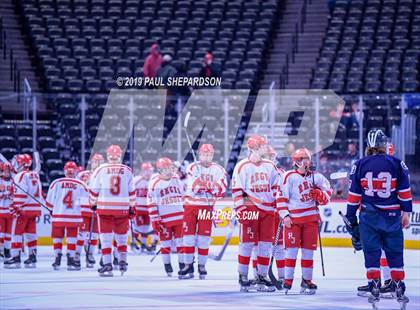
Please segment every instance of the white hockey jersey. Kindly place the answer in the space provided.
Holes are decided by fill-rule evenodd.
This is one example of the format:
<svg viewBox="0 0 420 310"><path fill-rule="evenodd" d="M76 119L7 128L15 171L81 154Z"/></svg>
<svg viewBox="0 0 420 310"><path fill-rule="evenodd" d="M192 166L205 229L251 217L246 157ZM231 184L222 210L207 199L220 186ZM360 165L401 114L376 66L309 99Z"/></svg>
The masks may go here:
<svg viewBox="0 0 420 310"><path fill-rule="evenodd" d="M9 216L11 215L10 210L11 205L12 207L13 201L14 191L14 187L13 183L11 179L7 180L0 178L0 217Z"/></svg>
<svg viewBox="0 0 420 310"><path fill-rule="evenodd" d="M87 170L82 170L84 171L79 172L77 176L77 179L81 181L86 185L87 189L87 191L86 191L81 194L80 201L81 211L82 217L86 217L90 218L92 216L93 212L91 208L89 197L89 181L91 177L91 171Z"/></svg>
<svg viewBox="0 0 420 310"><path fill-rule="evenodd" d="M136 195L136 202L135 207L137 216L138 215L143 215L148 214L147 197L149 180L143 177L143 176L139 176L135 178L134 179Z"/></svg>
<svg viewBox="0 0 420 310"><path fill-rule="evenodd" d="M103 164L94 171L89 181L90 203L97 206L97 213L100 215L108 215L123 216L128 214L129 207L135 205L135 191L132 171L128 166L121 164Z"/></svg>
<svg viewBox="0 0 420 310"><path fill-rule="evenodd" d="M184 184L176 175L167 180L161 178L159 175L155 175L149 182L148 193L148 200L147 198L149 214L152 221L159 217L167 226L171 226L181 224L183 220L183 206Z"/></svg>
<svg viewBox="0 0 420 310"><path fill-rule="evenodd" d="M252 162L247 157L238 163L235 167L232 178L232 193L234 200L234 204L236 209L250 202L262 210L269 211L273 211L275 206L276 193L280 176L279 172L273 162L269 160L262 160L257 163Z"/></svg>
<svg viewBox="0 0 420 310"><path fill-rule="evenodd" d="M88 191L86 184L81 181L74 178L59 178L52 182L47 193L46 204L48 208L52 210L52 222L57 224L69 226L76 226L82 222L81 211L82 213L81 204L81 197L86 196Z"/></svg>
<svg viewBox="0 0 420 310"><path fill-rule="evenodd" d="M213 206L216 200L223 197L227 188L227 174L224 168L216 163L212 163L207 167L199 163L192 163L187 168L187 187L185 195L185 204L199 206ZM200 191L201 183L206 183L210 186L208 191Z"/></svg>
<svg viewBox="0 0 420 310"><path fill-rule="evenodd" d="M42 188L39 176L35 171L25 170L18 173L14 176L15 190L14 200L13 204L15 208L19 209L21 215L28 216L41 216L41 207L39 203L26 193L28 193L43 203Z"/></svg>
<svg viewBox="0 0 420 310"><path fill-rule="evenodd" d="M295 170L291 170L286 172L285 172L281 180L276 201L276 208L282 218L288 215L291 217L294 223L302 223L312 221L318 221L319 219L318 208L316 203L309 195L309 193L313 187L312 174L304 176ZM315 182L315 186L322 190L330 200L332 194L332 190L329 182L321 173L315 173L314 178Z"/></svg>

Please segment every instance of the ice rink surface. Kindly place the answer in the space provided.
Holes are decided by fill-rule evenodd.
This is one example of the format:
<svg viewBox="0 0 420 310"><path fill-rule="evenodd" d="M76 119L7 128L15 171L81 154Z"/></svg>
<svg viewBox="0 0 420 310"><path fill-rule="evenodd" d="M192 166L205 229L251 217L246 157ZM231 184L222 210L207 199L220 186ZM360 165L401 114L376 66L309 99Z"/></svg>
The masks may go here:
<svg viewBox="0 0 420 310"><path fill-rule="evenodd" d="M14 270L0 269L0 309L154 309L216 309L220 310L229 309L312 309L372 309L366 298L356 296L356 287L365 283L364 274L362 253L354 254L350 248L324 248L326 277L322 277L319 252L315 256L315 270L314 281L319 287L317 294L312 296L296 295L285 296L278 292L272 293L240 293L237 281L236 262L237 246L229 246L221 262L208 261L208 279L179 280L175 277L169 278L165 275L160 256L153 263L149 262L151 256L130 253L128 273L121 277L119 271L114 271L114 278L100 278L95 269L83 269L79 271L67 271L65 267L65 258L60 271L54 271L51 267L53 256L51 247L40 247L38 256L39 260L37 269L26 269ZM420 309L420 251L408 250L405 255L405 263L407 295L411 300L406 309ZM399 309L398 303L394 300L380 300L379 309ZM300 267L297 267L296 279L292 291L298 292L300 282ZM176 273L178 269L175 255L171 260ZM215 246L209 250L215 254L220 248Z"/></svg>

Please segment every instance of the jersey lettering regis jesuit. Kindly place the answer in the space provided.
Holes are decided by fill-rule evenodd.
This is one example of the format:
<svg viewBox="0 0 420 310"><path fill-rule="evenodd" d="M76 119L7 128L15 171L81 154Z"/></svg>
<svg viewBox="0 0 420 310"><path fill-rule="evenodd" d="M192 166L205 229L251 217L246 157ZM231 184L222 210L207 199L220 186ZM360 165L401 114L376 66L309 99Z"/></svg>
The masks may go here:
<svg viewBox="0 0 420 310"><path fill-rule="evenodd" d="M374 155L365 157L358 161L352 166L349 178L348 211L348 215L355 215L357 210L361 204L369 204L386 213L395 212L399 215L401 210L408 212L412 212L412 199L408 169L404 162L390 155L383 154L379 155Z"/></svg>
<svg viewBox="0 0 420 310"><path fill-rule="evenodd" d="M85 184L81 181L74 178L60 178L52 182L49 188L46 201L47 207L52 210L52 222L58 224L75 226L82 222L81 213L81 198L86 195L88 190Z"/></svg>
<svg viewBox="0 0 420 310"><path fill-rule="evenodd" d="M148 193L148 202L149 214L152 221L157 220L158 216L162 222L169 226L182 224L183 216L183 206L184 184L176 175L167 180L163 179L159 175L155 175L149 182Z"/></svg>
<svg viewBox="0 0 420 310"><path fill-rule="evenodd" d="M41 216L41 207L39 203L32 198L27 193L31 195L42 202L44 197L41 197L42 189L39 174L33 171L24 170L18 173L14 176L15 188L14 202L13 205L19 210L21 215L30 216Z"/></svg>
<svg viewBox="0 0 420 310"><path fill-rule="evenodd" d="M91 179L89 181L91 205L92 204L97 206L97 213L101 215L111 215L120 216L127 215L129 207L135 205L135 192L132 171L128 166L121 164L103 164L93 172Z"/></svg>
<svg viewBox="0 0 420 310"><path fill-rule="evenodd" d="M245 205L249 201L260 209L267 211L273 211L275 203L275 193L277 190L280 174L272 161L267 160L263 160L257 163L252 162L247 158L240 161L235 167L232 178L232 196L233 194L235 208L237 209Z"/></svg>
<svg viewBox="0 0 420 310"><path fill-rule="evenodd" d="M227 174L224 168L216 163L212 163L207 167L199 163L191 163L187 169L187 187L185 199L185 203L189 205L204 206L213 206L217 199L223 197L227 188ZM207 184L207 190L203 190L204 184Z"/></svg>
<svg viewBox="0 0 420 310"><path fill-rule="evenodd" d="M312 174L308 174L305 176L295 170L291 170L284 173L284 174L280 182L279 190L277 195L276 206L277 210L282 218L288 215L290 216L294 223L301 223L320 220L319 219L317 204L309 195L310 192L313 187L313 183ZM324 204L329 202L332 194L332 190L329 182L321 173L315 173L314 177L315 187L323 191L327 199Z"/></svg>
<svg viewBox="0 0 420 310"><path fill-rule="evenodd" d="M139 176L134 179L136 195L136 202L135 206L137 215L148 215L147 198L149 180L141 176Z"/></svg>
<svg viewBox="0 0 420 310"><path fill-rule="evenodd" d="M0 178L0 217L10 215L10 207L12 206L13 202L14 191L14 187L13 183L11 179L7 180Z"/></svg>

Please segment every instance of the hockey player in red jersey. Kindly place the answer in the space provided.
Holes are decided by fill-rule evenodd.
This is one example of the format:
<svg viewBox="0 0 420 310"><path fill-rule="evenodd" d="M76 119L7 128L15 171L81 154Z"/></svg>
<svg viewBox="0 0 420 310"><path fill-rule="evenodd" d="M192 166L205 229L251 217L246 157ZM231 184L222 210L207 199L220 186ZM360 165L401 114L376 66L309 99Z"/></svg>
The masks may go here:
<svg viewBox="0 0 420 310"><path fill-rule="evenodd" d="M197 247L198 255L198 270L200 279L204 279L207 274L205 267L207 260L211 238L212 226L212 221L211 216L205 216L200 218L200 214L204 214L211 215L216 200L224 196L227 186L227 174L224 168L213 161L214 149L212 144L202 144L198 151L199 161L189 165L187 169L187 189L185 197L184 216L184 235L183 239L185 251L185 268L181 270L179 275L180 279L184 279L193 277L194 271L193 265L195 248Z"/></svg>
<svg viewBox="0 0 420 310"><path fill-rule="evenodd" d="M285 172L281 181L277 199L277 210L282 220L283 219L286 250L284 289L289 290L292 286L297 255L300 248L301 252L301 263L302 273L301 292L307 294L314 294L318 287L312 282L313 270L313 254L317 247L318 235L318 227L320 219L318 205L325 205L330 201L332 190L328 181L322 174L313 172L310 152L304 148L300 148L293 153L292 158L295 169Z"/></svg>
<svg viewBox="0 0 420 310"><path fill-rule="evenodd" d="M82 221L81 210L81 197L86 197L88 190L85 183L75 178L77 173L77 166L75 162L69 160L64 167L64 173L65 177L57 179L51 183L48 192L46 202L47 207L52 211L52 231L51 235L53 239L53 244L55 255L55 260L52 266L55 270L59 270L61 263L63 238L66 237L67 243L67 270L80 270L80 264L75 263L76 243L78 231L78 227Z"/></svg>
<svg viewBox="0 0 420 310"><path fill-rule="evenodd" d="M132 171L128 166L121 164L122 158L122 149L117 145L110 145L107 150L107 159L108 163L102 165L95 170L89 183L90 197L90 201L94 210L97 210L99 226L100 237L102 248L102 257L104 266L98 270L100 276L113 276L112 272L113 268L111 263L112 259L112 247L113 237L117 241L119 268L122 274L127 270L127 247L129 224L129 214L134 214L135 194Z"/></svg>
<svg viewBox="0 0 420 310"><path fill-rule="evenodd" d="M147 241L148 233L151 229L151 225L150 218L148 210L147 201L147 197L148 185L150 180L153 173L153 166L150 162L145 162L141 164L140 171L140 175L134 178L135 187L136 191L136 201L135 210L136 214L135 219L135 227L133 227L133 232L134 236L132 236L136 241L140 235L141 249L142 252L151 253L156 249L157 240L158 238L157 234L152 234L152 242L151 247L147 247Z"/></svg>
<svg viewBox="0 0 420 310"><path fill-rule="evenodd" d="M258 246L257 267L258 274L256 281L257 290L262 291L268 291L273 292L275 288L267 276L273 237L275 194L279 180L279 174L276 167L273 162L264 158L267 146L267 142L262 136L254 135L248 138L247 143L247 147L250 153L248 157L242 160L236 165L233 173L232 188L232 192L237 218L240 224L240 239L238 261L239 283L241 287L241 291L248 291L251 285L248 279L248 268L253 247L256 242Z"/></svg>
<svg viewBox="0 0 420 310"><path fill-rule="evenodd" d="M10 164L6 163L0 163L0 258L9 259L10 257L11 242L11 238L12 224L13 218L10 212L13 202L14 191L14 187L11 174L11 168Z"/></svg>
<svg viewBox="0 0 420 310"><path fill-rule="evenodd" d="M14 222L12 226L12 237L11 258L4 263L4 268L20 268L20 254L23 242L23 233L27 244L29 254L28 259L24 261L25 268L36 268L36 261L37 237L36 228L36 218L41 215L41 207L39 201L43 199L41 194L42 192L40 179L38 173L30 170L32 163L32 157L28 154L20 154L15 157L13 161L15 166L16 174L14 175L15 191L14 199L11 212L14 216ZM35 197L38 201L32 198L31 196Z"/></svg>
<svg viewBox="0 0 420 310"><path fill-rule="evenodd" d="M86 253L86 268L94 268L95 260L93 255L95 251L98 244L99 236L98 222L97 215L93 213L91 206L89 202L89 195L81 197L82 218L82 222L79 228L76 253L75 260L76 264L80 264L80 257L84 247L86 251L89 250L89 253ZM104 163L104 158L100 153L96 153L92 156L91 163L91 170L83 170L78 173L77 178L86 184L89 189L89 184L92 174L98 167ZM92 229L92 233L89 247L89 237L92 223L93 225ZM92 222L92 216L94 217Z"/></svg>
<svg viewBox="0 0 420 310"><path fill-rule="evenodd" d="M152 225L154 230L158 232L161 244L161 253L165 270L168 276L171 276L173 272L170 255L172 242L174 240L178 257L178 261L180 270L184 263L182 235L183 205L184 186L179 178L174 172L172 160L166 157L162 157L156 161L156 168L159 173L153 176L149 183L147 204Z"/></svg>

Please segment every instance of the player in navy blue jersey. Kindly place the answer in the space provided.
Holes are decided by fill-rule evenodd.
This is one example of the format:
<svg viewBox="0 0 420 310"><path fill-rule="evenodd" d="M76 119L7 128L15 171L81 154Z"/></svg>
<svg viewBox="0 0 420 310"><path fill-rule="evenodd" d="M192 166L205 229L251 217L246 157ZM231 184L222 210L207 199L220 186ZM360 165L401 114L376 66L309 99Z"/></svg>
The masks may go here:
<svg viewBox="0 0 420 310"><path fill-rule="evenodd" d="M403 252L404 241L402 229L409 226L409 214L412 210L412 200L408 169L404 162L387 154L387 138L381 130L371 130L368 134L367 140L366 156L354 164L351 169L346 219L349 221L348 229L351 234L354 247L358 250L363 249L370 294L369 301L374 305L379 301L380 285L380 268L381 248L385 252L391 272L393 294L403 306L409 301L405 295ZM355 214L360 208L359 223Z"/></svg>

